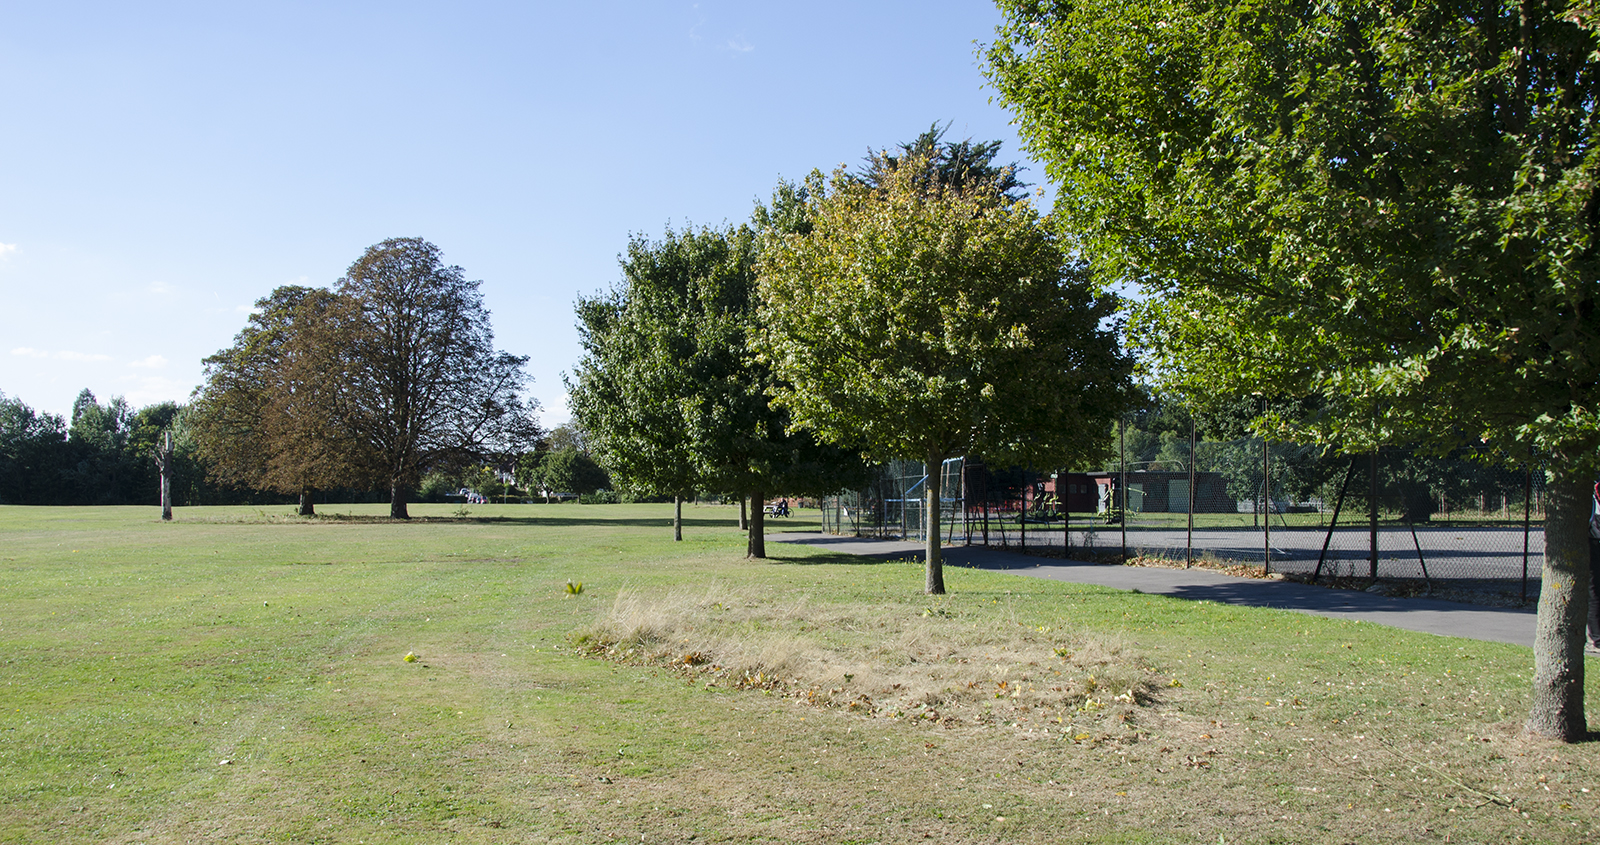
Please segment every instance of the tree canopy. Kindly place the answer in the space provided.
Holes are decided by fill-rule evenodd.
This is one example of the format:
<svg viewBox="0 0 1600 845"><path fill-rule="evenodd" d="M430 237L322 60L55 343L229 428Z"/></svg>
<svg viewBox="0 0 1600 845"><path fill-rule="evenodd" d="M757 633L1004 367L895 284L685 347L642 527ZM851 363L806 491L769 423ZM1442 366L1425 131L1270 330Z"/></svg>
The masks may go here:
<svg viewBox="0 0 1600 845"><path fill-rule="evenodd" d="M1016 113L1027 145L1062 187L1057 214L1069 239L1107 280L1140 283L1153 297L1135 325L1153 371L1195 402L1252 392L1319 399L1314 413L1262 422L1348 450L1390 442L1427 442L1440 451L1475 440L1507 454L1547 455L1550 497L1530 731L1568 739L1584 736L1582 630L1589 580L1585 536L1589 484L1600 462L1600 325L1595 228L1600 219L1595 105L1600 73L1595 14L1584 5L1462 2L1327 4L1290 0L1267 2L1053 3L1001 0L1005 21L988 53L990 78Z"/></svg>
<svg viewBox="0 0 1600 845"><path fill-rule="evenodd" d="M195 433L217 476L236 484L301 494L304 511L311 487L381 485L390 495L392 518L407 518L407 501L427 470L461 468L486 461L504 465L539 437L534 403L521 397L526 359L495 350L488 316L476 281L468 281L459 267L443 265L438 247L419 239L391 239L369 248L331 290L284 286L262 301L233 346L207 358L206 382L196 393Z"/></svg>
<svg viewBox="0 0 1600 845"><path fill-rule="evenodd" d="M748 550L753 557L765 556L759 501L768 493L818 494L835 491L862 476L860 456L790 429L786 412L771 405L768 394L774 385L771 370L746 349L753 325L757 236L750 226L669 231L658 241L635 237L623 262L623 286L607 295L579 301L579 313L586 354L571 388L573 409L603 460L625 485L681 497L694 490L738 493L756 500Z"/></svg>
<svg viewBox="0 0 1600 845"><path fill-rule="evenodd" d="M343 303L332 335L343 347L339 422L361 446L368 473L386 483L391 493L391 518L407 518L407 498L427 469L443 465L462 466L487 459L506 465L541 434L533 415L537 405L521 398L526 358L495 350L491 325L477 282L467 280L461 267L444 265L439 248L419 238L390 239L369 248L334 286Z"/></svg>
<svg viewBox="0 0 1600 845"><path fill-rule="evenodd" d="M762 251L758 348L777 378L771 395L793 415L793 423L832 443L856 447L873 459L918 458L929 468L926 590L944 592L939 541L939 467L946 458L971 453L998 462L1062 464L1102 450L1110 424L1124 407L1129 364L1108 327L1115 301L1096 293L1083 270L1069 261L1029 203L1012 200L994 178L946 185L931 159L908 153L909 157L867 169L879 176L866 180L840 170L828 179L814 172L805 185L808 231L770 233Z"/></svg>
<svg viewBox="0 0 1600 845"><path fill-rule="evenodd" d="M228 484L300 496L300 514L313 514L311 491L350 484L363 457L357 443L339 423L341 344L331 333L332 310L340 305L328 290L284 285L258 301L245 329L237 335L233 345L205 359L205 384L196 391L190 422L201 454L215 479Z"/></svg>

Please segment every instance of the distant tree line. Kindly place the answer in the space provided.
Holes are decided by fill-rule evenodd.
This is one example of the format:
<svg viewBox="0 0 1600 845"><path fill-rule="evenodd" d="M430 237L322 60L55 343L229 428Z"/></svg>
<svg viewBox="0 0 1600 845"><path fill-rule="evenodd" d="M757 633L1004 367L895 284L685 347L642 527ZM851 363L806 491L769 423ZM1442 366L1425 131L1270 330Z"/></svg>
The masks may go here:
<svg viewBox="0 0 1600 845"><path fill-rule="evenodd" d="M187 406L166 402L135 409L119 396L102 403L86 388L76 398L69 418L35 411L20 398L0 394L0 504L65 504L76 505L159 504L158 475L152 453L162 431L175 433L175 457L171 488L179 504L249 503L261 497L254 491L233 489L208 479L205 463L198 457L187 424Z"/></svg>

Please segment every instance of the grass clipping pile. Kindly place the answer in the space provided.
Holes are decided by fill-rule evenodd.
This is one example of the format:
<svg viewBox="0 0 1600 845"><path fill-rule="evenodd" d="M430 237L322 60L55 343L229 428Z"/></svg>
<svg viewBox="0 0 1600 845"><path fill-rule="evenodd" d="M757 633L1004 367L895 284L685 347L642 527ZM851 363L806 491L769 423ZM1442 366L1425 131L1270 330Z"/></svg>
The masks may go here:
<svg viewBox="0 0 1600 845"><path fill-rule="evenodd" d="M574 633L573 642L591 656L628 663L664 666L710 688L754 689L866 717L905 720L926 725L1018 730L1059 736L1076 742L1130 742L1142 737L1138 715L1158 701L1158 693L1169 685L1122 644L1078 636L1046 626L1034 627L999 620L999 608L964 611L940 604L917 609L903 604L813 605L804 597L786 603L715 589L700 595L680 593L654 598L626 591L593 624Z"/></svg>

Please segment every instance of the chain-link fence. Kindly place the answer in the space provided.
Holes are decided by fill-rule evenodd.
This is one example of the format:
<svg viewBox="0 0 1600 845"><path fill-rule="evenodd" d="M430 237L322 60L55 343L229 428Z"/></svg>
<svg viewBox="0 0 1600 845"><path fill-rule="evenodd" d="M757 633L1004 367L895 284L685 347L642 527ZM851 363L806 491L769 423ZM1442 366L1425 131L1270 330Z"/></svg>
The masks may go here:
<svg viewBox="0 0 1600 845"><path fill-rule="evenodd" d="M1158 557L1186 564L1246 564L1312 581L1416 581L1436 590L1499 591L1531 601L1543 562L1543 473L1533 466L1469 452L1440 456L1394 446L1365 454L1325 454L1312 447L1250 439L1203 441L1166 442L1156 459L1133 460L1124 447L1109 465L1095 471L1074 472L986 466L975 459L951 459L942 466L941 527L945 542L1016 549L1039 554L1090 559ZM896 462L884 467L870 487L822 500L825 530L843 534L920 539L925 535L926 474L920 462Z"/></svg>

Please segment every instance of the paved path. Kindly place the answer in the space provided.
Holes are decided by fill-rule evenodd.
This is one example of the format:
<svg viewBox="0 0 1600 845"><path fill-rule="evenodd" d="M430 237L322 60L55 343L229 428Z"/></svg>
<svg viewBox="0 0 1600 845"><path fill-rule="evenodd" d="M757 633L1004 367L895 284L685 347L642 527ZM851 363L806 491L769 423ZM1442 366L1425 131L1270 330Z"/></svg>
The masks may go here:
<svg viewBox="0 0 1600 845"><path fill-rule="evenodd" d="M948 564L1007 571L1018 575L1105 586L1193 600L1208 600L1220 603L1285 609L1330 617L1351 619L1427 633L1533 646L1536 613L1532 610L1488 607L1427 599L1385 597L1363 592L1325 588L1284 581L1238 578L1207 570L1117 566L1035 557L984 547L947 546L943 553ZM808 545L838 553L881 558L920 556L923 545L917 542L853 538L815 533L768 534L767 541Z"/></svg>

